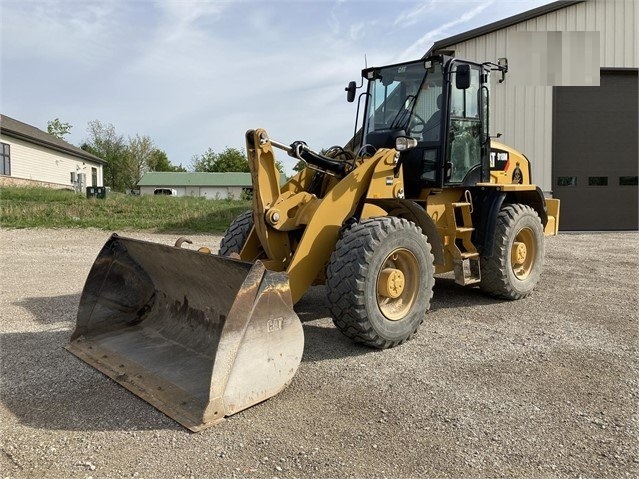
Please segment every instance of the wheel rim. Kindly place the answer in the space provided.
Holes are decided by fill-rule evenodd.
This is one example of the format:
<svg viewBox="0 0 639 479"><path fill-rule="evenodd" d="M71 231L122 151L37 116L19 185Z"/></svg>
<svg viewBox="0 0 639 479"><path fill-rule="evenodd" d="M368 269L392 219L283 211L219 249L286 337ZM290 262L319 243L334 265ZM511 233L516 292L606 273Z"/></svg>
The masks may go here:
<svg viewBox="0 0 639 479"><path fill-rule="evenodd" d="M403 319L411 309L416 299L419 288L419 269L418 260L412 252L406 249L401 248L395 250L388 255L382 264L377 279L377 303L380 310L387 319L394 321Z"/></svg>
<svg viewBox="0 0 639 479"><path fill-rule="evenodd" d="M528 277L533 269L537 253L534 232L529 228L524 228L517 233L511 249L511 260L513 273L517 279L524 280Z"/></svg>

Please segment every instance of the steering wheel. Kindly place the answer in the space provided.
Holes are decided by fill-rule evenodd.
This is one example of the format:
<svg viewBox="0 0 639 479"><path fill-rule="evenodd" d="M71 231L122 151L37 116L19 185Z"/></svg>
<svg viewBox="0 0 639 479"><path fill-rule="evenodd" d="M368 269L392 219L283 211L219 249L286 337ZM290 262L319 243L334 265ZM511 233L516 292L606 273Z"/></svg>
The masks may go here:
<svg viewBox="0 0 639 479"><path fill-rule="evenodd" d="M426 121L420 116L414 112L413 113L409 127L409 133L412 134L421 135L423 132L426 125Z"/></svg>

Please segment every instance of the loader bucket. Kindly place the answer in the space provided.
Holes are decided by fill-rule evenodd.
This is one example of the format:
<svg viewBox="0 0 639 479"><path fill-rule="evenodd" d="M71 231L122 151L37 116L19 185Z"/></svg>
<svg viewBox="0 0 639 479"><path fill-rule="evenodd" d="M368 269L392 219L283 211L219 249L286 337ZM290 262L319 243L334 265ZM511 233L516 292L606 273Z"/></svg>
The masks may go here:
<svg viewBox="0 0 639 479"><path fill-rule="evenodd" d="M121 237L114 234L102 248L88 276L80 301L76 327L67 349L192 431L197 431L212 425L228 416L274 396L290 382L301 361L304 340L301 322L293 310L287 273L268 271L261 262L251 263L174 247Z"/></svg>

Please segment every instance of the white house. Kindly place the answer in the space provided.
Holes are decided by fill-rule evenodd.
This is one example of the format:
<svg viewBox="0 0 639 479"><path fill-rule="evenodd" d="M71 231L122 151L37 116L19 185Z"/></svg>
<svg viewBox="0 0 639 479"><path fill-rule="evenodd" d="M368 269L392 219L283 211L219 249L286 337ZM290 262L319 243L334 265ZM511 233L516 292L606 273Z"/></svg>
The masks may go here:
<svg viewBox="0 0 639 479"><path fill-rule="evenodd" d="M67 188L82 192L89 186L103 186L103 167L106 161L37 128L4 115L0 115L0 186L15 185L35 185L56 188Z"/></svg>

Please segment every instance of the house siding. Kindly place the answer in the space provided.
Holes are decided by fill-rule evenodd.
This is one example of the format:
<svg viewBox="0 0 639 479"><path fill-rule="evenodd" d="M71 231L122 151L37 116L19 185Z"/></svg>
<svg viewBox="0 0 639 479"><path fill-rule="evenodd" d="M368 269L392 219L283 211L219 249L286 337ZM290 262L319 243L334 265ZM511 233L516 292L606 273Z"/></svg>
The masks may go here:
<svg viewBox="0 0 639 479"><path fill-rule="evenodd" d="M9 144L11 148L11 178L28 180L46 183L53 186L73 188L71 181L71 172L86 174L86 186L103 186L103 165L84 159L80 159L71 155L57 151L3 134L0 138L0 142ZM97 184L93 185L92 176L92 167L97 169Z"/></svg>

